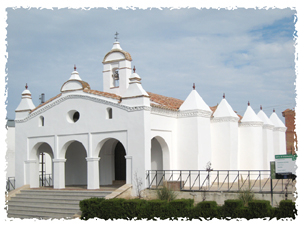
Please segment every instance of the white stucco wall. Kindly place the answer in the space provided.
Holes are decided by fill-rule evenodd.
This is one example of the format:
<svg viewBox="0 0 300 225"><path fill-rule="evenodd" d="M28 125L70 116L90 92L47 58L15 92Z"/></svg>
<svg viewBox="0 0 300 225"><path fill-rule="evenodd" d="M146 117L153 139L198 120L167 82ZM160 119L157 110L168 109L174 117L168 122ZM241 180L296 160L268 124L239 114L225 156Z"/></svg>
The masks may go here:
<svg viewBox="0 0 300 225"><path fill-rule="evenodd" d="M7 127L7 131L6 142L7 145L6 160L7 165L6 170L6 179L9 177L14 177L15 175L15 127Z"/></svg>
<svg viewBox="0 0 300 225"><path fill-rule="evenodd" d="M238 161L238 121L234 122L229 121L225 121L215 122L212 121L211 128L212 137L211 135L212 145L212 166L214 170L237 170L238 166L237 167Z"/></svg>
<svg viewBox="0 0 300 225"><path fill-rule="evenodd" d="M240 124L239 129L239 146L238 163L239 161L238 169L243 170L262 170L263 168L263 151L262 146L263 148L262 139L262 124L260 125L252 125L254 126Z"/></svg>

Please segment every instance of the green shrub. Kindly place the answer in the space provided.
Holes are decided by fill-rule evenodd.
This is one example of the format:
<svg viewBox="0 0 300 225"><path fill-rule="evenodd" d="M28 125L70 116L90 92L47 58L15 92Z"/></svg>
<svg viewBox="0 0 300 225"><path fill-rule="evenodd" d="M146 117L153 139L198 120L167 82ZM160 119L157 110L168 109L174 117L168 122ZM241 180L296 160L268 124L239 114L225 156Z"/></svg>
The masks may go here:
<svg viewBox="0 0 300 225"><path fill-rule="evenodd" d="M233 199L235 200L225 200L223 207L223 216L226 217L235 218L239 218L240 215L239 214L238 209L243 207L244 204L242 200L237 200Z"/></svg>
<svg viewBox="0 0 300 225"><path fill-rule="evenodd" d="M177 219L180 217L185 218L189 218L191 213L192 207L193 209L194 200L192 199L176 199L178 200L171 201L170 200L168 209L169 211L170 217L174 217L172 218Z"/></svg>
<svg viewBox="0 0 300 225"><path fill-rule="evenodd" d="M151 220L155 220L155 217L162 219L166 219L169 218L170 214L168 212L168 202L165 200L148 200L146 204L142 205L142 206L140 209L140 215L138 215L142 218L146 218L148 220L153 219Z"/></svg>
<svg viewBox="0 0 300 225"><path fill-rule="evenodd" d="M138 199L130 199L132 200L127 200L123 202L123 206L125 213L124 217L130 220L131 220L136 217L137 219L141 219L141 217L140 215L143 208L147 203L147 201L146 200Z"/></svg>
<svg viewBox="0 0 300 225"><path fill-rule="evenodd" d="M157 190L157 195L158 199L162 200L171 201L175 200L177 196L175 192L174 191L170 189L165 186L163 186L163 188Z"/></svg>
<svg viewBox="0 0 300 225"><path fill-rule="evenodd" d="M292 200L281 200L279 204L279 211L280 211L278 219L281 218L290 218L295 219L295 215L297 215L297 210L295 206L295 202L292 202Z"/></svg>
<svg viewBox="0 0 300 225"><path fill-rule="evenodd" d="M99 214L99 218L106 219L104 220L112 219L110 220L117 219L127 219L126 216L125 210L123 206L125 199L120 199L116 198L114 199L108 199L104 201L101 202L100 209L98 212Z"/></svg>
<svg viewBox="0 0 300 225"><path fill-rule="evenodd" d="M242 206L244 207L238 208L236 209L237 217L238 218L244 218L248 220L252 219L251 218L251 214L248 207L246 207Z"/></svg>
<svg viewBox="0 0 300 225"><path fill-rule="evenodd" d="M102 198L89 198L91 199L87 199L80 201L79 205L82 213L81 214L81 219L86 220L90 219L91 218L99 217L99 211L101 207L101 202L102 202L106 199Z"/></svg>
<svg viewBox="0 0 300 225"><path fill-rule="evenodd" d="M271 208L270 201L264 200L253 200L248 202L248 206L251 218L261 218L270 217L271 215Z"/></svg>
<svg viewBox="0 0 300 225"><path fill-rule="evenodd" d="M238 199L242 201L243 201L244 205L244 206L248 206L248 202L254 200L254 193L249 189L251 188L247 189L246 189L239 191L239 195Z"/></svg>
<svg viewBox="0 0 300 225"><path fill-rule="evenodd" d="M221 208L216 205L218 204L214 201L202 201L204 202L199 202L194 208L192 213L192 217L196 219L200 219L201 221L200 217L202 217L207 220L210 220L214 218L220 218L221 216L220 210Z"/></svg>

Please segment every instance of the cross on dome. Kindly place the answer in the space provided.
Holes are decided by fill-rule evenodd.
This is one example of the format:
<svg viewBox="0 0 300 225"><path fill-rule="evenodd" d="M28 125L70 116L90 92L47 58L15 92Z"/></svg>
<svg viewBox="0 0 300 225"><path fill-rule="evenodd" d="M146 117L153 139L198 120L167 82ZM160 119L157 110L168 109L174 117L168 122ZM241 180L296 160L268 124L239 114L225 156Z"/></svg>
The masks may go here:
<svg viewBox="0 0 300 225"><path fill-rule="evenodd" d="M195 83L193 83L193 90L195 90Z"/></svg>
<svg viewBox="0 0 300 225"><path fill-rule="evenodd" d="M136 70L135 65L133 69L134 73L135 73Z"/></svg>
<svg viewBox="0 0 300 225"><path fill-rule="evenodd" d="M262 105L260 105L260 110L262 110Z"/></svg>
<svg viewBox="0 0 300 225"><path fill-rule="evenodd" d="M225 99L225 93L223 93L223 99Z"/></svg>
<svg viewBox="0 0 300 225"><path fill-rule="evenodd" d="M74 71L76 71L76 64L74 64Z"/></svg>
<svg viewBox="0 0 300 225"><path fill-rule="evenodd" d="M248 106L250 106L250 102L248 100Z"/></svg>
<svg viewBox="0 0 300 225"><path fill-rule="evenodd" d="M26 82L26 86L25 87L27 91L28 87L27 83Z"/></svg>
<svg viewBox="0 0 300 225"><path fill-rule="evenodd" d="M117 32L116 31L115 36L116 42L118 42L118 37L119 33Z"/></svg>

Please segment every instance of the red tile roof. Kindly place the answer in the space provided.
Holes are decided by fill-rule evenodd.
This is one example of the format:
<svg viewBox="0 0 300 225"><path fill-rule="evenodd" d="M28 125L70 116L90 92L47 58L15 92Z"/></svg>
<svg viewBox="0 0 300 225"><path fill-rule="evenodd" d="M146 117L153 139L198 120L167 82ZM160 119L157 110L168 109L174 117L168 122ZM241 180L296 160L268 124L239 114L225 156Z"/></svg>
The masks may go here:
<svg viewBox="0 0 300 225"><path fill-rule="evenodd" d="M115 94L110 93L106 92L99 91L95 90L85 89L83 91L87 93L88 93L101 96L114 99L120 100L121 98L121 97Z"/></svg>
<svg viewBox="0 0 300 225"><path fill-rule="evenodd" d="M54 100L62 95L61 93L56 96L52 98L51 98L45 102L41 104L29 112L31 113L41 107L45 105Z"/></svg>
<svg viewBox="0 0 300 225"><path fill-rule="evenodd" d="M174 98L152 93L151 92L147 92L150 98L150 101L152 101L151 106L154 107L175 111L178 111L180 107L184 101L179 99ZM119 100L123 99L118 95L106 92L98 91L96 90L84 89L83 92L95 95L101 96L118 100ZM56 96L48 100L44 103L38 106L34 109L30 112L32 112L45 105L52 101L61 96L61 93ZM218 105L209 108L214 112L216 110L217 106Z"/></svg>
<svg viewBox="0 0 300 225"><path fill-rule="evenodd" d="M178 110L184 101L174 98L168 97L161 95L156 94L149 92L147 92L150 98L150 101L157 103L158 104L153 104L152 102L151 106L172 110Z"/></svg>

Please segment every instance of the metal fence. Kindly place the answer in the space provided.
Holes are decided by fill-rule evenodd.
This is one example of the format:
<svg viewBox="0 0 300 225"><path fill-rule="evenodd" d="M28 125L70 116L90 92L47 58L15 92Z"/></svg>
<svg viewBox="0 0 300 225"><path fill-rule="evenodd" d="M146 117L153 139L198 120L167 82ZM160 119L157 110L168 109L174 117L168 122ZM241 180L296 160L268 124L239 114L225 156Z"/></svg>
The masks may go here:
<svg viewBox="0 0 300 225"><path fill-rule="evenodd" d="M178 182L181 191L197 191L202 192L206 191L215 192L238 192L244 190L249 190L255 193L292 193L293 185L292 179L271 179L270 170L215 170L211 171L203 170L147 170L146 175L147 185L149 189L156 189L162 187L165 182Z"/></svg>
<svg viewBox="0 0 300 225"><path fill-rule="evenodd" d="M6 191L10 191L15 189L15 177L8 177L6 183Z"/></svg>
<svg viewBox="0 0 300 225"><path fill-rule="evenodd" d="M43 174L45 175L40 175L39 178L39 186L43 186L45 187L49 186L53 186L53 183L52 174Z"/></svg>

